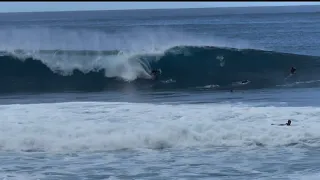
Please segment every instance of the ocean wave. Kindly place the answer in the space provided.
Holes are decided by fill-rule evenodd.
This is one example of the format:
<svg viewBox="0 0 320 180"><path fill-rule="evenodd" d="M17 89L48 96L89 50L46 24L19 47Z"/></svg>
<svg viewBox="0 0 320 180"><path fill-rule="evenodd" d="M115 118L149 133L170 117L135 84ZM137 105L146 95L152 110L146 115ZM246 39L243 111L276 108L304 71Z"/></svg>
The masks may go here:
<svg viewBox="0 0 320 180"><path fill-rule="evenodd" d="M133 53L119 50L105 51L99 51L87 50L83 51L75 50L47 50L27 51L22 49L10 51L4 51L0 53L0 78L3 85L0 91L5 92L30 91L56 91L67 90L84 91L88 90L97 91L108 89L123 87L129 85L138 88L160 89L163 88L175 89L196 88L202 87L205 89L233 89L240 88L244 89L282 87L296 87L295 84L301 86L302 82L308 82L308 87L312 81L317 82L317 76L319 75L320 57L292 54L269 51L250 49L241 49L207 46L175 46L162 51L151 53L141 51ZM162 73L158 81L151 80L151 69L161 69ZM292 66L297 67L297 73L293 76L288 78L289 72Z"/></svg>

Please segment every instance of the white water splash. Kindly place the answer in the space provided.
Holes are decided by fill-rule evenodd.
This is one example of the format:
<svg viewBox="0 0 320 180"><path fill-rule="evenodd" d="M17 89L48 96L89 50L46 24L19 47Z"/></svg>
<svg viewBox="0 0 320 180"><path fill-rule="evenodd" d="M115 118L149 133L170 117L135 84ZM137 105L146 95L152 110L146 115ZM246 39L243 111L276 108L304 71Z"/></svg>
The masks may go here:
<svg viewBox="0 0 320 180"><path fill-rule="evenodd" d="M82 103L36 104L22 105L5 105L0 107L0 147L1 151L42 151L51 152L60 151L64 152L75 151L101 151L127 148L132 149L144 149L180 148L193 147L202 148L215 146L238 147L248 147L265 146L269 147L295 145L305 145L319 147L320 133L316 122L319 122L320 108L310 107L253 107L242 105L235 106L226 104L178 105L163 105L124 103L99 103L93 102ZM279 127L269 125L273 123L285 123L288 118L293 118L291 127Z"/></svg>

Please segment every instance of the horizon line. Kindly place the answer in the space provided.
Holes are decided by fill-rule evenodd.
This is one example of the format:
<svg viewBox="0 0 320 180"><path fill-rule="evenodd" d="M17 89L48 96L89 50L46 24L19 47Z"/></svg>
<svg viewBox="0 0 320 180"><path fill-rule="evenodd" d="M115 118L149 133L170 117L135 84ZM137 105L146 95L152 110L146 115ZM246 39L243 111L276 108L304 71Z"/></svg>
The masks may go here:
<svg viewBox="0 0 320 180"><path fill-rule="evenodd" d="M66 10L47 11L26 11L8 12L0 12L0 14L6 14L25 13L50 13L69 12L84 12L103 11L130 11L149 10L179 10L184 9L188 10L193 9L218 9L237 8L259 8L278 7L276 8L283 7L291 7L310 6L320 6L320 5L314 4L316 5L304 4L306 5L301 4L303 5L266 5L256 6L258 5L250 6L233 6L215 7L194 7L183 8L185 7L177 8L149 8L131 9L112 9L100 10L70 10L72 11Z"/></svg>

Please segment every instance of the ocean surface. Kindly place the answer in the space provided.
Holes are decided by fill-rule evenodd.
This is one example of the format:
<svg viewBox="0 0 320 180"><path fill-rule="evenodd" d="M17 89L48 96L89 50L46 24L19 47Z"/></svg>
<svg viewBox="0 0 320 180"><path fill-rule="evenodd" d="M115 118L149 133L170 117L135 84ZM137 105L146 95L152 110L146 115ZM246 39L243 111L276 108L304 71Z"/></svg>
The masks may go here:
<svg viewBox="0 0 320 180"><path fill-rule="evenodd" d="M32 13L0 13L0 180L40 180L139 179L193 179L246 180L250 179L317 180L320 176L320 6L303 6L299 7L280 7L201 9L111 11ZM154 69L161 69L161 75L154 81L150 72ZM286 123L289 118L293 121L291 126L270 125ZM291 66L297 68L295 75L290 75Z"/></svg>

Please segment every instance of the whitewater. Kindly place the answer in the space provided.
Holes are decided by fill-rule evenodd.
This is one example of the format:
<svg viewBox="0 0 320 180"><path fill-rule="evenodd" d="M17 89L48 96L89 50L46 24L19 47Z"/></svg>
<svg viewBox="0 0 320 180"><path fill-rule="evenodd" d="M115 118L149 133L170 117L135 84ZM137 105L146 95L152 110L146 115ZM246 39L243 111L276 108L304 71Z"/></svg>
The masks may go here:
<svg viewBox="0 0 320 180"><path fill-rule="evenodd" d="M155 10L110 11L0 14L0 179L12 180L59 179L235 179L291 179L319 179L319 156L320 140L319 123L320 108L319 97L320 73L319 35L318 30L320 25L318 7L302 7L298 10L291 7L265 8L260 9L250 8L221 9ZM161 69L162 73L158 80L154 81L150 72L154 69ZM289 119L293 121L291 126L270 125L286 123ZM297 68L296 74L289 76L291 66Z"/></svg>

